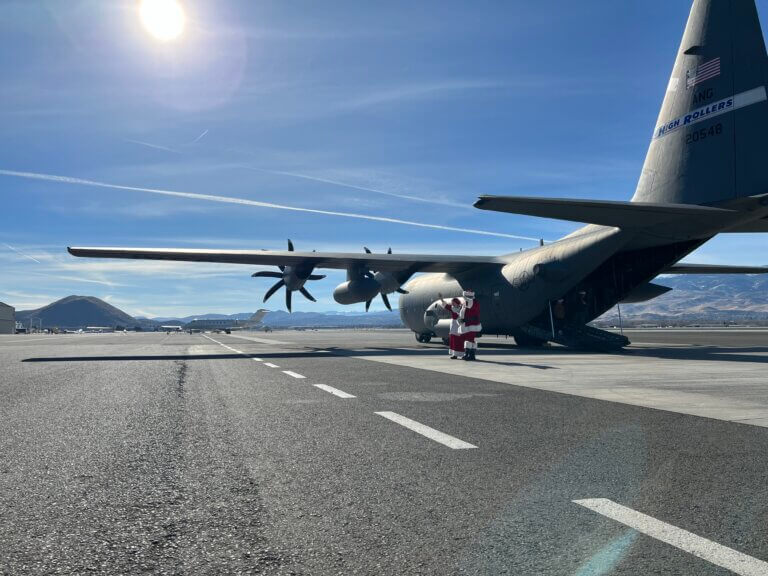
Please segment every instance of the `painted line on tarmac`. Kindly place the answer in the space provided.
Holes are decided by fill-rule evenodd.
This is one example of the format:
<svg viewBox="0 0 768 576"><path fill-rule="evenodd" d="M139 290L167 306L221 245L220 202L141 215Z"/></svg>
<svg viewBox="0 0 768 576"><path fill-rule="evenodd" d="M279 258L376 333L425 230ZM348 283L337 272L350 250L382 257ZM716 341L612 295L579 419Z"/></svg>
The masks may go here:
<svg viewBox="0 0 768 576"><path fill-rule="evenodd" d="M279 368L279 366L272 363L266 362L265 361L264 365L271 368Z"/></svg>
<svg viewBox="0 0 768 576"><path fill-rule="evenodd" d="M264 361L260 358L255 357L251 356L249 357L254 361L258 362L262 362Z"/></svg>
<svg viewBox="0 0 768 576"><path fill-rule="evenodd" d="M603 498L572 500L577 504L632 528L653 538L668 544L741 576L765 576L768 572L768 563L737 551L687 531Z"/></svg>
<svg viewBox="0 0 768 576"><path fill-rule="evenodd" d="M356 396L347 393L343 391L333 387L323 384L316 384L313 386L322 390L330 393L344 399L356 398Z"/></svg>
<svg viewBox="0 0 768 576"><path fill-rule="evenodd" d="M375 412L376 414L388 419L424 436L434 441L453 449L473 449L478 447L471 444L446 434L437 430L415 421L393 412L383 411L385 412Z"/></svg>
<svg viewBox="0 0 768 576"><path fill-rule="evenodd" d="M284 370L283 373L297 379L305 379L306 377L298 373L288 370Z"/></svg>

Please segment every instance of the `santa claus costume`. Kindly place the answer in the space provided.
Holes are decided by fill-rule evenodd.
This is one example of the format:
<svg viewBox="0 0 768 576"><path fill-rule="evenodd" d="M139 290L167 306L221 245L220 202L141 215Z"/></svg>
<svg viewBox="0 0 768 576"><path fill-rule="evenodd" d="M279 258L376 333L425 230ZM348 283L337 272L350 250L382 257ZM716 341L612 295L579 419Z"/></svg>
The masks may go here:
<svg viewBox="0 0 768 576"><path fill-rule="evenodd" d="M459 319L462 306L459 298L453 298L451 302L443 306L449 313L451 317L451 321L449 335L449 358L456 359L464 352L464 338L459 332Z"/></svg>
<svg viewBox="0 0 768 576"><path fill-rule="evenodd" d="M482 330L482 326L480 320L480 306L478 302L475 298L475 293L471 290L463 291L464 303L459 314L459 333L464 337L464 353L463 360L472 361L476 359L476 354L477 344L475 340L477 336Z"/></svg>

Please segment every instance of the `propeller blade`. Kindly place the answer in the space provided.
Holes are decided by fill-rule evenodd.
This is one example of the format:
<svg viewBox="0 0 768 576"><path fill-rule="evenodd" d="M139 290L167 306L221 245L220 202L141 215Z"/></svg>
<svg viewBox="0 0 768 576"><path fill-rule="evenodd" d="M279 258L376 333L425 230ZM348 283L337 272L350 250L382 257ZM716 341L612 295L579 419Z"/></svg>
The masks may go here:
<svg viewBox="0 0 768 576"><path fill-rule="evenodd" d="M280 278L284 277L282 276L284 275L278 272L270 271L260 271L253 274L252 275L253 278L259 277Z"/></svg>
<svg viewBox="0 0 768 576"><path fill-rule="evenodd" d="M369 310L369 308L372 302L372 300L367 300L369 301L366 301L365 311L368 312Z"/></svg>
<svg viewBox="0 0 768 576"><path fill-rule="evenodd" d="M282 279L279 281L271 287L265 295L263 301L265 302L279 289L285 285L284 279L283 281Z"/></svg>
<svg viewBox="0 0 768 576"><path fill-rule="evenodd" d="M395 291L398 292L400 294L409 294L409 292L401 288L399 288Z"/></svg>
<svg viewBox="0 0 768 576"><path fill-rule="evenodd" d="M288 251L294 251L294 246L291 240L289 238L288 240Z"/></svg>
<svg viewBox="0 0 768 576"><path fill-rule="evenodd" d="M386 307L389 311L392 311L392 309L388 298L386 294L382 293L381 296L384 303Z"/></svg>
<svg viewBox="0 0 768 576"><path fill-rule="evenodd" d="M364 247L364 251L368 254L371 254L372 253L370 249L366 247Z"/></svg>
<svg viewBox="0 0 768 576"><path fill-rule="evenodd" d="M320 280L326 278L326 275L313 274L308 277L308 280Z"/></svg>
<svg viewBox="0 0 768 576"><path fill-rule="evenodd" d="M316 302L316 299L310 294L306 288L302 287L299 290L304 297L313 302Z"/></svg>
<svg viewBox="0 0 768 576"><path fill-rule="evenodd" d="M292 291L287 289L286 290L285 301L287 309L290 312L288 313L292 312L291 307L292 295Z"/></svg>

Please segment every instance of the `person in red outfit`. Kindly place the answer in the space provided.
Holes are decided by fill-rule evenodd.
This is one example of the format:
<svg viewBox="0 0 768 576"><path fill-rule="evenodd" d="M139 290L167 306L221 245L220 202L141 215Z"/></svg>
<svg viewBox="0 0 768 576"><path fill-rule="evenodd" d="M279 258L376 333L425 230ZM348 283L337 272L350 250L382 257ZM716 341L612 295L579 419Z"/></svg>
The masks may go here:
<svg viewBox="0 0 768 576"><path fill-rule="evenodd" d="M456 359L464 352L464 342L463 337L459 332L459 317L462 306L461 301L457 298L453 298L448 304L444 299L441 293L440 295L441 301L443 306L449 313L451 317L451 321L449 335L449 355L450 359Z"/></svg>
<svg viewBox="0 0 768 576"><path fill-rule="evenodd" d="M475 293L471 290L463 291L464 303L459 314L459 332L464 338L464 354L462 359L468 361L474 361L476 357L477 342L475 341L477 336L482 330L482 326L480 320L480 306L478 302L475 298Z"/></svg>

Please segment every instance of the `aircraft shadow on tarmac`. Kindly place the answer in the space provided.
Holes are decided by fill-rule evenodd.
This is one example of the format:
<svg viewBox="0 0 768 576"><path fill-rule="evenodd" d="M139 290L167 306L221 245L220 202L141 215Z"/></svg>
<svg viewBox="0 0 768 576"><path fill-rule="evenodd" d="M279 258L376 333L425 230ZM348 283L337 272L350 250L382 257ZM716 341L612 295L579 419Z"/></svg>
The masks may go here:
<svg viewBox="0 0 768 576"><path fill-rule="evenodd" d="M760 363L768 363L768 347L725 347L701 345L692 346L641 348L625 350L622 355L641 357L650 357L660 359L729 362Z"/></svg>
<svg viewBox="0 0 768 576"><path fill-rule="evenodd" d="M535 356L543 359L547 357L579 356L605 354L618 357L642 357L675 360L757 363L768 363L768 347L762 346L740 347L727 347L712 345L678 345L629 348L616 352L599 352L573 349L562 347L520 348L513 344L489 343L482 346L478 361L489 363L507 364L511 366L522 365L544 368L556 368L550 366L511 362L502 362L497 360L514 358L513 352L527 356ZM349 355L382 356L402 355L407 356L434 356L446 354L444 346L426 346L410 348L364 347L354 349L326 348L338 354Z"/></svg>
<svg viewBox="0 0 768 576"><path fill-rule="evenodd" d="M725 347L713 345L688 344L684 345L676 344L668 346L654 346L632 347L607 354L622 357L643 357L676 360L734 362L757 363L768 363L768 347L761 346L741 347ZM603 354L603 352L596 352L558 347L532 348L519 348L514 345L503 344L499 345L492 344L491 347L517 350L527 355L548 356L555 354L562 356ZM499 353L495 351L486 350L482 356Z"/></svg>
<svg viewBox="0 0 768 576"><path fill-rule="evenodd" d="M331 351L338 356L357 357L361 355L372 357L377 356L389 356L398 355L406 357L420 356L431 357L445 357L447 362L446 349L431 347L405 349L401 348L373 347L367 347L359 349L351 349L330 347L326 349ZM497 352L486 352L477 360L486 364L495 364L512 367L521 366L544 370L553 369L559 369L558 367L546 365L525 363L510 361L497 361L496 358L507 358L508 355ZM493 353L493 359L489 358Z"/></svg>
<svg viewBox="0 0 768 576"><path fill-rule="evenodd" d="M227 360L248 358L250 355L236 354L193 354L187 355L180 354L176 355L134 355L92 356L48 357L26 358L21 362L84 362L107 361L138 361L175 360ZM285 353L261 353L251 355L260 358L294 358L309 357L313 358L324 357L336 357L333 353L315 352L287 352Z"/></svg>
<svg viewBox="0 0 768 576"><path fill-rule="evenodd" d="M642 357L672 360L707 361L754 363L768 363L768 347L727 347L700 345L676 345L667 347L654 347L632 348L609 354L619 357ZM416 348L381 347L342 348L330 347L314 351L262 352L253 355L263 359L352 357L369 356L438 357L446 354L444 347L425 346ZM544 364L534 364L514 361L514 351L529 356L535 356L540 358L598 354L602 353L556 347L548 348L519 348L515 345L494 344L484 346L478 361L489 364L496 364L504 366L525 366L543 370L559 368ZM229 360L245 358L249 355L237 354L178 354L176 355L132 355L37 357L23 359L22 362L67 362L193 360Z"/></svg>

